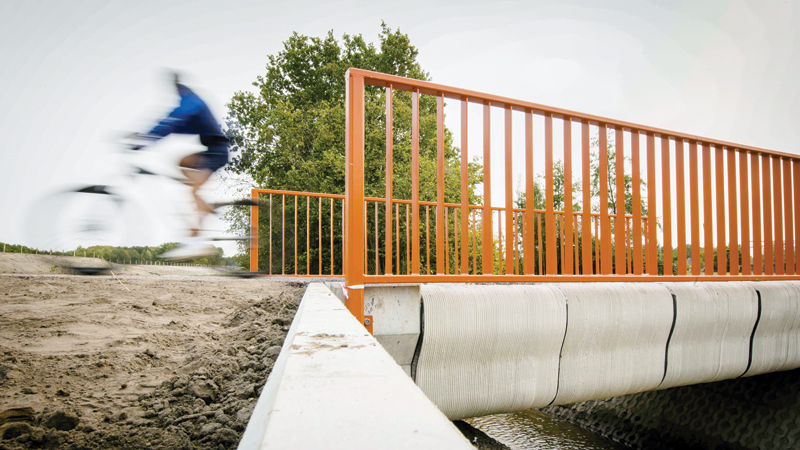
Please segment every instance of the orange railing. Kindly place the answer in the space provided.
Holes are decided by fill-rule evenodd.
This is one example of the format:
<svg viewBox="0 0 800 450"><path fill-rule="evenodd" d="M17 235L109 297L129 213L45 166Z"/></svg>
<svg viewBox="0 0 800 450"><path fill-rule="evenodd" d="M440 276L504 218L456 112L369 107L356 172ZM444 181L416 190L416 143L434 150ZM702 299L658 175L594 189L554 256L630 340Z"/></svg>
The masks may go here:
<svg viewBox="0 0 800 450"><path fill-rule="evenodd" d="M327 277L342 277L342 245L344 241L342 220L344 207L344 195L339 195L263 189L251 189L251 196L259 200L259 206L251 206L250 270L270 275L281 275Z"/></svg>
<svg viewBox="0 0 800 450"><path fill-rule="evenodd" d="M339 212L343 212L343 195L264 189L251 189L251 196L259 200L259 206L251 206L251 237L250 270L268 275L326 277L342 277L342 243L346 240ZM410 200L391 199L393 220L388 231L390 245L385 246L387 234L381 225L385 218L383 206L387 201L382 198L365 197L365 229L364 260L367 274L382 274L411 275ZM479 232L484 206L468 205L467 231L459 241L459 204L445 203L444 270L448 274L475 274L481 272L484 255L478 256L482 237ZM507 272L504 263L502 218L506 210L493 206L490 213L497 218L496 240L492 242L491 260L492 272L517 275L526 273L520 253L526 232L525 209L513 208L512 216L510 263L511 271ZM430 230L431 208L437 208L437 203L421 201L419 205L424 224L423 242L424 250L421 260L421 272L427 275L434 274L436 270L432 263L437 252ZM547 237L541 233L545 211L533 209L533 254L533 274L545 275L545 260L543 254ZM567 242L565 235L565 213L555 211L557 250L560 262L568 250L574 252L572 272L578 273L580 269L578 233L574 234L573 241ZM600 273L599 258L599 241L590 244L592 259L590 273ZM601 214L591 212L589 219L596 236L600 225ZM631 239L633 215L626 215L625 228L626 241ZM574 228L578 228L583 217L573 215ZM646 217L641 218L643 228L647 228Z"/></svg>
<svg viewBox="0 0 800 450"><path fill-rule="evenodd" d="M795 257L800 234L795 218L800 208L800 159L793 155L670 131L432 83L352 68L347 73L345 245L343 250L345 284L349 286L348 309L363 320L363 284L441 282L619 281L800 279ZM572 211L572 126L580 127L579 143L582 180L590 180L590 133L597 132L599 161L607 161L608 132L613 130L615 167L599 163L599 205L609 205L609 173L616 175L616 192L625 192L625 168L628 160L633 205L646 205L647 216L636 206L620 227L607 206L594 213L590 189L582 189L582 211ZM365 86L385 88L386 174L386 199L365 198ZM514 115L524 115L524 170L526 199L534 199L533 136L544 136L545 210L515 209L512 185L513 119ZM393 200L393 92L406 91L411 95L411 200ZM431 96L436 98L436 202L422 202L419 197L420 97ZM461 115L461 203L445 203L445 98L459 103ZM468 205L469 104L483 107L483 206ZM505 206L501 208L491 206L491 120L493 108L504 113ZM562 156L564 175L564 211L554 210L554 157ZM398 248L399 221L405 213L406 249ZM563 149L554 149L553 126L563 130ZM428 214L432 211L434 226L433 235L420 238L421 230L429 231ZM625 211L625 195L617 195L615 210ZM542 116L541 125L534 134L533 116ZM482 261L500 261L491 270ZM371 219L374 236L367 238ZM451 226L455 242L448 242ZM492 223L497 213L497 234ZM539 238L541 232L556 239Z"/></svg>

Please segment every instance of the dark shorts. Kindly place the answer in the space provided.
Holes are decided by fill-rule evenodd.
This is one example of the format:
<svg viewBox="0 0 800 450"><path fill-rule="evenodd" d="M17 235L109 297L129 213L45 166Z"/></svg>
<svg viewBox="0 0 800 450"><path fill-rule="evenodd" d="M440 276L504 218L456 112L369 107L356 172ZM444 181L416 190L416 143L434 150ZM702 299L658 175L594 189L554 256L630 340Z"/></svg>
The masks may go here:
<svg viewBox="0 0 800 450"><path fill-rule="evenodd" d="M215 146L210 146L208 150L204 152L196 153L195 156L197 157L194 163L190 166L188 168L199 170L210 170L211 172L215 172L227 164L229 160L228 150L226 145L219 145Z"/></svg>
<svg viewBox="0 0 800 450"><path fill-rule="evenodd" d="M198 154L199 160L196 169L207 169L213 172L217 171L228 163L229 157L227 150L225 153L213 152L211 150Z"/></svg>
<svg viewBox="0 0 800 450"><path fill-rule="evenodd" d="M229 157L228 147L229 143L228 139L223 136L200 136L201 143L206 146L208 150L198 154L199 160L194 168L200 170L207 169L213 172L217 171L228 163Z"/></svg>

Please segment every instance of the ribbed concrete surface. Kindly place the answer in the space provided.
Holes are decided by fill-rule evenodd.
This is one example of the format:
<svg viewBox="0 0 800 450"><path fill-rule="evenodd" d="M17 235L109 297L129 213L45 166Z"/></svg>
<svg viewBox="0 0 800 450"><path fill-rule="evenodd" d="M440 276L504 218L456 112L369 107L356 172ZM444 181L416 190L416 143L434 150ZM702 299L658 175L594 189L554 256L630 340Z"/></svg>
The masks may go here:
<svg viewBox="0 0 800 450"><path fill-rule="evenodd" d="M555 404L564 404L584 400L602 398L653 389L658 386L663 377L665 350L673 319L673 305L671 293L664 287L656 284L634 283L558 284L566 298L568 306L568 326L561 356L559 386Z"/></svg>
<svg viewBox="0 0 800 450"><path fill-rule="evenodd" d="M568 283L508 286L490 285L422 285L423 331L416 363L416 381L425 394L451 419L512 412L549 405L561 405L660 389L690 385L800 368L800 282L790 281L763 282L647 283Z"/></svg>
<svg viewBox="0 0 800 450"><path fill-rule="evenodd" d="M668 348L666 373L659 389L734 378L743 375L748 366L750 338L758 315L758 302L756 293L751 285L738 282L717 282L713 283L663 283L675 296L675 326Z"/></svg>
<svg viewBox="0 0 800 450"><path fill-rule="evenodd" d="M800 282L794 281L776 281L772 282L763 282L747 283L760 293L761 313L752 341L752 362L745 376L750 376L777 371L789 370L800 367Z"/></svg>
<svg viewBox="0 0 800 450"><path fill-rule="evenodd" d="M415 382L449 419L455 419L528 409L549 404L555 396L557 387L559 355L566 326L566 307L564 297L556 287L543 285L497 286L457 285L424 285L421 289L424 312L423 338L418 358Z"/></svg>

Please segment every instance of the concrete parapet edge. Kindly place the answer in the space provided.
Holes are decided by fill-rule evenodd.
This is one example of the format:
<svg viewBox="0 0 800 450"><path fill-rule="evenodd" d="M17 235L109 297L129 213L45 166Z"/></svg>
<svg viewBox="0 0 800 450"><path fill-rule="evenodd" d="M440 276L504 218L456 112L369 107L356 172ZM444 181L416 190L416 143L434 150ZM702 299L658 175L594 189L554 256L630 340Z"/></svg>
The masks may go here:
<svg viewBox="0 0 800 450"><path fill-rule="evenodd" d="M422 392L369 333L355 319L323 283L311 283L306 291L278 358L258 401L238 448L242 450L269 448L315 449L319 448L334 449L414 448L418 449L473 448L458 430Z"/></svg>

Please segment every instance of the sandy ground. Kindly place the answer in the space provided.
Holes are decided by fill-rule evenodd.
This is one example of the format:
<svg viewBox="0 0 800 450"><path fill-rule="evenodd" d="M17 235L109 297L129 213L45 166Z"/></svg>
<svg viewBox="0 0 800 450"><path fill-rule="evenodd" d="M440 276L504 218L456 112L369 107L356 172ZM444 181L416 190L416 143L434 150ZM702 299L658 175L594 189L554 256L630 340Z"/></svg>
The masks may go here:
<svg viewBox="0 0 800 450"><path fill-rule="evenodd" d="M114 268L115 276L58 275L60 265L47 255L0 255L0 448L131 449L234 449L272 366L306 286L298 283L213 276L214 270L193 267L131 266Z"/></svg>

